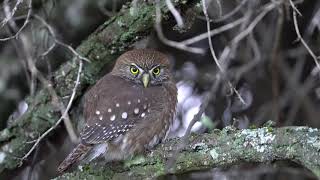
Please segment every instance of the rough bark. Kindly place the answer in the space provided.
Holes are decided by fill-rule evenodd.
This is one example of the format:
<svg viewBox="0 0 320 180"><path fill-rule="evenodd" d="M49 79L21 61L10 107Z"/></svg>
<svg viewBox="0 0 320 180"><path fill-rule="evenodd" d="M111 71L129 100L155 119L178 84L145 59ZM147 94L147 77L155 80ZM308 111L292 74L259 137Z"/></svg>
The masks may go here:
<svg viewBox="0 0 320 180"><path fill-rule="evenodd" d="M236 130L228 127L221 131L216 130L211 133L197 135L193 134L189 139L189 143L185 147L177 156L177 160L175 165L170 171L170 173L185 173L189 171L202 170L217 167L226 167L245 162L268 163L280 160L286 160L295 162L305 167L311 171L320 179L320 129L305 127L288 127L278 128L266 127L255 129ZM158 177L169 173L166 169L166 163L175 150L179 145L180 140L178 139L172 139L158 146L145 157L135 163L98 165L94 163L79 168L73 172L64 174L56 179L127 179L145 179Z"/></svg>
<svg viewBox="0 0 320 180"><path fill-rule="evenodd" d="M80 97L88 86L94 83L99 77L99 73L105 65L115 60L118 55L129 48L135 42L149 34L153 28L155 17L155 5L149 4L139 2L136 8L128 6L123 7L120 13L104 23L94 32L76 49L78 53L90 59L91 63L85 63L81 76L80 84L77 91L76 98ZM48 129L55 124L61 115L58 108L53 105L50 94L46 88L41 88L34 97L27 97L27 102L29 105L29 109L22 117L18 119L10 126L0 132L0 173L6 169L14 169L22 164L21 158L29 151L33 144L31 142L36 139ZM53 86L59 96L64 100L66 104L70 96L76 80L79 63L79 59L72 59L55 72ZM182 10L197 4L194 2L182 0L180 1L173 1L175 5ZM161 8L163 17L167 17L169 13L163 1L161 1Z"/></svg>

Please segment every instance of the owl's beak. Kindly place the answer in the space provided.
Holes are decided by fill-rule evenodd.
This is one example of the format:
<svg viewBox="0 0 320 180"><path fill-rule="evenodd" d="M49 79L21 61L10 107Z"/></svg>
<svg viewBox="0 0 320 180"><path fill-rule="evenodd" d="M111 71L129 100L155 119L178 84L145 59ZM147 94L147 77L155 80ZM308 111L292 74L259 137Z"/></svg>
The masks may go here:
<svg viewBox="0 0 320 180"><path fill-rule="evenodd" d="M142 77L142 81L145 88L148 86L150 78L149 74L143 74Z"/></svg>

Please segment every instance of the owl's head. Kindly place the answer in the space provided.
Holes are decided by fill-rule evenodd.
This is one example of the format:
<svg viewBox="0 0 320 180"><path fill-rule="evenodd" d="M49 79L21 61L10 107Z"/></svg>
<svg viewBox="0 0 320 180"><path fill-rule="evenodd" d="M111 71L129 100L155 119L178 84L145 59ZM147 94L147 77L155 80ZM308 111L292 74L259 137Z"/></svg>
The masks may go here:
<svg viewBox="0 0 320 180"><path fill-rule="evenodd" d="M127 52L123 54L118 58L114 67L111 73L114 75L119 76L123 78L131 81L135 83L143 85L144 87L160 85L165 82L171 79L170 66L169 60L168 60L167 56L160 52L154 50L148 49L136 49Z"/></svg>

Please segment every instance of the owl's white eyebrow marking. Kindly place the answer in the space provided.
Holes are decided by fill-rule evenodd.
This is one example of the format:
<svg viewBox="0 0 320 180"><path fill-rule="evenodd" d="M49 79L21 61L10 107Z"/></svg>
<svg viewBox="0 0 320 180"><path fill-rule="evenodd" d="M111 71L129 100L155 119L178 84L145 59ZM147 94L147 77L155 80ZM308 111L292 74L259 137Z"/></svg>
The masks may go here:
<svg viewBox="0 0 320 180"><path fill-rule="evenodd" d="M134 63L131 63L132 66L134 66L139 69L140 74L144 73L143 67L142 69L139 65L138 65Z"/></svg>
<svg viewBox="0 0 320 180"><path fill-rule="evenodd" d="M110 118L111 121L114 121L116 117L115 115L112 115Z"/></svg>
<svg viewBox="0 0 320 180"><path fill-rule="evenodd" d="M134 111L135 114L138 114L139 112L139 108L135 108Z"/></svg>
<svg viewBox="0 0 320 180"><path fill-rule="evenodd" d="M119 107L121 105L118 103L116 103L116 107Z"/></svg>
<svg viewBox="0 0 320 180"><path fill-rule="evenodd" d="M108 112L112 112L112 109L110 108L108 108Z"/></svg>
<svg viewBox="0 0 320 180"><path fill-rule="evenodd" d="M128 105L132 104L131 103L131 101L128 101Z"/></svg>
<svg viewBox="0 0 320 180"><path fill-rule="evenodd" d="M97 110L96 113L98 116L100 113L100 111Z"/></svg>
<svg viewBox="0 0 320 180"><path fill-rule="evenodd" d="M145 113L143 113L142 112L141 117L144 117L145 115Z"/></svg>
<svg viewBox="0 0 320 180"><path fill-rule="evenodd" d="M121 117L124 119L126 119L128 114L126 113L128 112L123 112Z"/></svg>

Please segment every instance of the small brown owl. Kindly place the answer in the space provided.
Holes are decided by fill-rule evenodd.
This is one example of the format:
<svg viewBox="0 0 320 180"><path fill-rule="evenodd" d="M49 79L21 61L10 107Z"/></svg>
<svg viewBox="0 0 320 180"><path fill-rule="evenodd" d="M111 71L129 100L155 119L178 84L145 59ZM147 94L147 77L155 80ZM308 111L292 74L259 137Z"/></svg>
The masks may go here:
<svg viewBox="0 0 320 180"><path fill-rule="evenodd" d="M86 124L81 133L81 142L58 167L58 172L63 172L74 163L85 157L91 159L103 154L108 161L113 160L122 160L136 154L141 153L159 143L165 138L169 131L175 114L177 101L177 90L170 71L170 66L168 58L163 54L157 51L148 49L137 49L125 53L118 58L112 72L106 75L95 84L85 95L84 114Z"/></svg>

